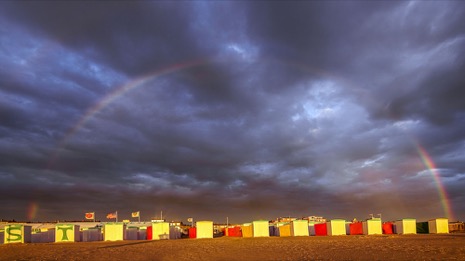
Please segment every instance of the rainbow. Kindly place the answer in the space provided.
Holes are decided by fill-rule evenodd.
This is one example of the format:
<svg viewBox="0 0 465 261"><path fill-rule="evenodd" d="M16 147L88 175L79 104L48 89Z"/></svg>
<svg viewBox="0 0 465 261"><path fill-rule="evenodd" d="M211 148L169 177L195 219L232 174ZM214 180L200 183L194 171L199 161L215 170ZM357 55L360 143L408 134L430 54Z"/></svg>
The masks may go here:
<svg viewBox="0 0 465 261"><path fill-rule="evenodd" d="M115 90L105 96L98 102L89 108L79 120L69 129L61 140L57 144L52 155L48 161L47 168L51 169L58 157L60 152L60 149L64 147L68 140L78 132L93 116L120 97L126 93L155 79L156 78L190 68L210 63L235 62L230 60L224 61L216 59L200 59L176 64L136 78L115 89ZM328 77L336 81L345 83L350 85L351 84L341 78L305 64L294 61L287 61L272 59L263 59L262 57L261 62L268 62L282 64L316 75Z"/></svg>
<svg viewBox="0 0 465 261"><path fill-rule="evenodd" d="M48 163L48 169L52 166L58 157L59 149L63 147L66 143L84 124L96 114L121 96L130 91L156 78L176 72L185 69L197 66L203 64L207 62L206 60L195 60L193 61L176 64L166 68L139 77L126 83L107 95L102 99L94 105L88 109L84 115L69 129L61 140L56 148L54 153L50 159Z"/></svg>
<svg viewBox="0 0 465 261"><path fill-rule="evenodd" d="M87 110L87 111L75 125L68 132L63 140L67 140L69 137L74 135L91 117L111 103L119 97L131 90L148 82L158 77L165 75L188 68L200 65L205 63L204 59L195 61L177 64L151 73L137 78L121 86L106 96L101 100L93 106Z"/></svg>
<svg viewBox="0 0 465 261"><path fill-rule="evenodd" d="M60 144L67 140L77 132L91 117L114 101L119 97L128 92L158 77L177 72L186 69L214 62L220 63L225 61L206 59L202 59L176 64L171 66L151 73L137 78L121 86L106 96L97 103L88 109L84 115L79 120L67 133ZM330 75L316 68L311 67L305 64L293 61L281 61L273 59L261 59L262 62L265 61L284 64L308 72L318 75L330 77L338 81L343 81L341 78L334 75Z"/></svg>
<svg viewBox="0 0 465 261"><path fill-rule="evenodd" d="M438 169L435 164L433 160L424 147L423 147L418 143L416 143L416 148L419 155L426 168L427 168L432 175L438 191L440 199L444 212L446 216L449 220L454 220L454 215L449 201L449 197L445 188L441 181L441 177Z"/></svg>

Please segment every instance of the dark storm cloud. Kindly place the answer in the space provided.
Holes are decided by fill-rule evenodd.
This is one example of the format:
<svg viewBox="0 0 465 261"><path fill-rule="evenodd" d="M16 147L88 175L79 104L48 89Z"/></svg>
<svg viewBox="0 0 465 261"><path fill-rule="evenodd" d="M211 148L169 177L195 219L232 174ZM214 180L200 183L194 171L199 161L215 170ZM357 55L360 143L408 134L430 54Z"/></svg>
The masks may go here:
<svg viewBox="0 0 465 261"><path fill-rule="evenodd" d="M179 4L164 2L145 3L141 2L83 2L61 3L52 1L37 3L26 2L20 3L11 3L7 5L8 10L6 15L11 15L19 22L32 27L39 33L43 34L64 45L91 56L95 59L108 63L114 68L128 74L135 75L149 72L165 65L198 58L192 39L196 37L189 32L191 11L188 3Z"/></svg>
<svg viewBox="0 0 465 261"><path fill-rule="evenodd" d="M369 213L381 213L388 219L411 217L425 219L445 215L432 175L420 158L416 145L421 144L434 160L457 216L463 219L461 186L464 182L463 147L464 99L462 94L464 56L463 4L458 2L328 2L185 2L79 2L64 3L54 2L5 2L0 5L2 32L0 39L0 155L1 196L6 218L20 218L32 201L40 206L38 219L76 219L87 211L128 213L141 209L144 220L163 210L172 219L184 219L189 216L220 221L227 216L240 222L287 215L322 215L332 218L363 218ZM62 211L62 205L72 206L72 210Z"/></svg>

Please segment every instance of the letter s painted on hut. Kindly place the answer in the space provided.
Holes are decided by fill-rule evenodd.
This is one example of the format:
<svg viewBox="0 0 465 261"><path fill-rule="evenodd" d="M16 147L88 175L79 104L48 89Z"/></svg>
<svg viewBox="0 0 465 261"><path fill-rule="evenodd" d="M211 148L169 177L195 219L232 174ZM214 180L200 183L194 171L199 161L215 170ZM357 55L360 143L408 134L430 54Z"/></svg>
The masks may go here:
<svg viewBox="0 0 465 261"><path fill-rule="evenodd" d="M8 226L10 227L6 227L5 231L6 235L6 240L8 243L13 242L22 242L22 226ZM14 231L18 231L18 233L14 233Z"/></svg>

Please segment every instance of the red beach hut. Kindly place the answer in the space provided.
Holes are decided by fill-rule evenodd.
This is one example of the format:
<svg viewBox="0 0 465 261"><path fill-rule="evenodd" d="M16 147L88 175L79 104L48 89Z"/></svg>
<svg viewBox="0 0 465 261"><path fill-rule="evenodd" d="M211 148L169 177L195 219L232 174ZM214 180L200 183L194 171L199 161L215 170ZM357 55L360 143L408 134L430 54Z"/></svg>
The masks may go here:
<svg viewBox="0 0 465 261"><path fill-rule="evenodd" d="M361 222L354 222L349 224L350 235L363 235L363 223Z"/></svg>
<svg viewBox="0 0 465 261"><path fill-rule="evenodd" d="M231 228L227 228L229 238L230 237L242 237L242 234L240 226L236 226Z"/></svg>
<svg viewBox="0 0 465 261"><path fill-rule="evenodd" d="M327 224L325 223L319 223L321 224L316 224L314 225L315 231L315 235L318 236L327 236Z"/></svg>
<svg viewBox="0 0 465 261"><path fill-rule="evenodd" d="M152 240L152 233L153 235L152 231L153 231L151 224L150 226L147 226L146 233L146 239L148 240Z"/></svg>
<svg viewBox="0 0 465 261"><path fill-rule="evenodd" d="M386 222L382 224L382 233L385 234L393 234L393 223L389 222Z"/></svg>
<svg viewBox="0 0 465 261"><path fill-rule="evenodd" d="M196 232L196 228L195 227L191 227L190 229L189 227L189 238L197 238Z"/></svg>

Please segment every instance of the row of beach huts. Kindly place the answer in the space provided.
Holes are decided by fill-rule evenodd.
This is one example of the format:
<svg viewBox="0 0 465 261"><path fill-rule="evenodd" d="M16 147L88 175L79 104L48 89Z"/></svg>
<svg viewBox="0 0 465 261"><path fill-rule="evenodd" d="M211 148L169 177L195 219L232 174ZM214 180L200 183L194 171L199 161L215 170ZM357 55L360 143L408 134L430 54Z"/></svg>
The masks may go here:
<svg viewBox="0 0 465 261"><path fill-rule="evenodd" d="M184 228L177 224L162 221L158 222L127 223L119 222L95 223L84 222L70 223L54 223L35 225L24 223L5 223L0 228L0 244L15 243L77 242L104 241L135 240L154 240L190 238L212 238L218 236L220 231L222 236L251 238L249 237L266 237L275 236L279 237L298 236L324 236L359 235L406 234L428 233L432 234L449 233L449 223L447 218L439 218L430 220L426 222L418 222L414 219L403 219L392 222L384 222L379 218L373 218L363 221L351 222L341 219L334 219L326 222L318 223L305 220L294 220L287 222L271 222L267 220L260 220L240 225L232 225L220 226L214 225L212 221L197 221L194 227Z"/></svg>

